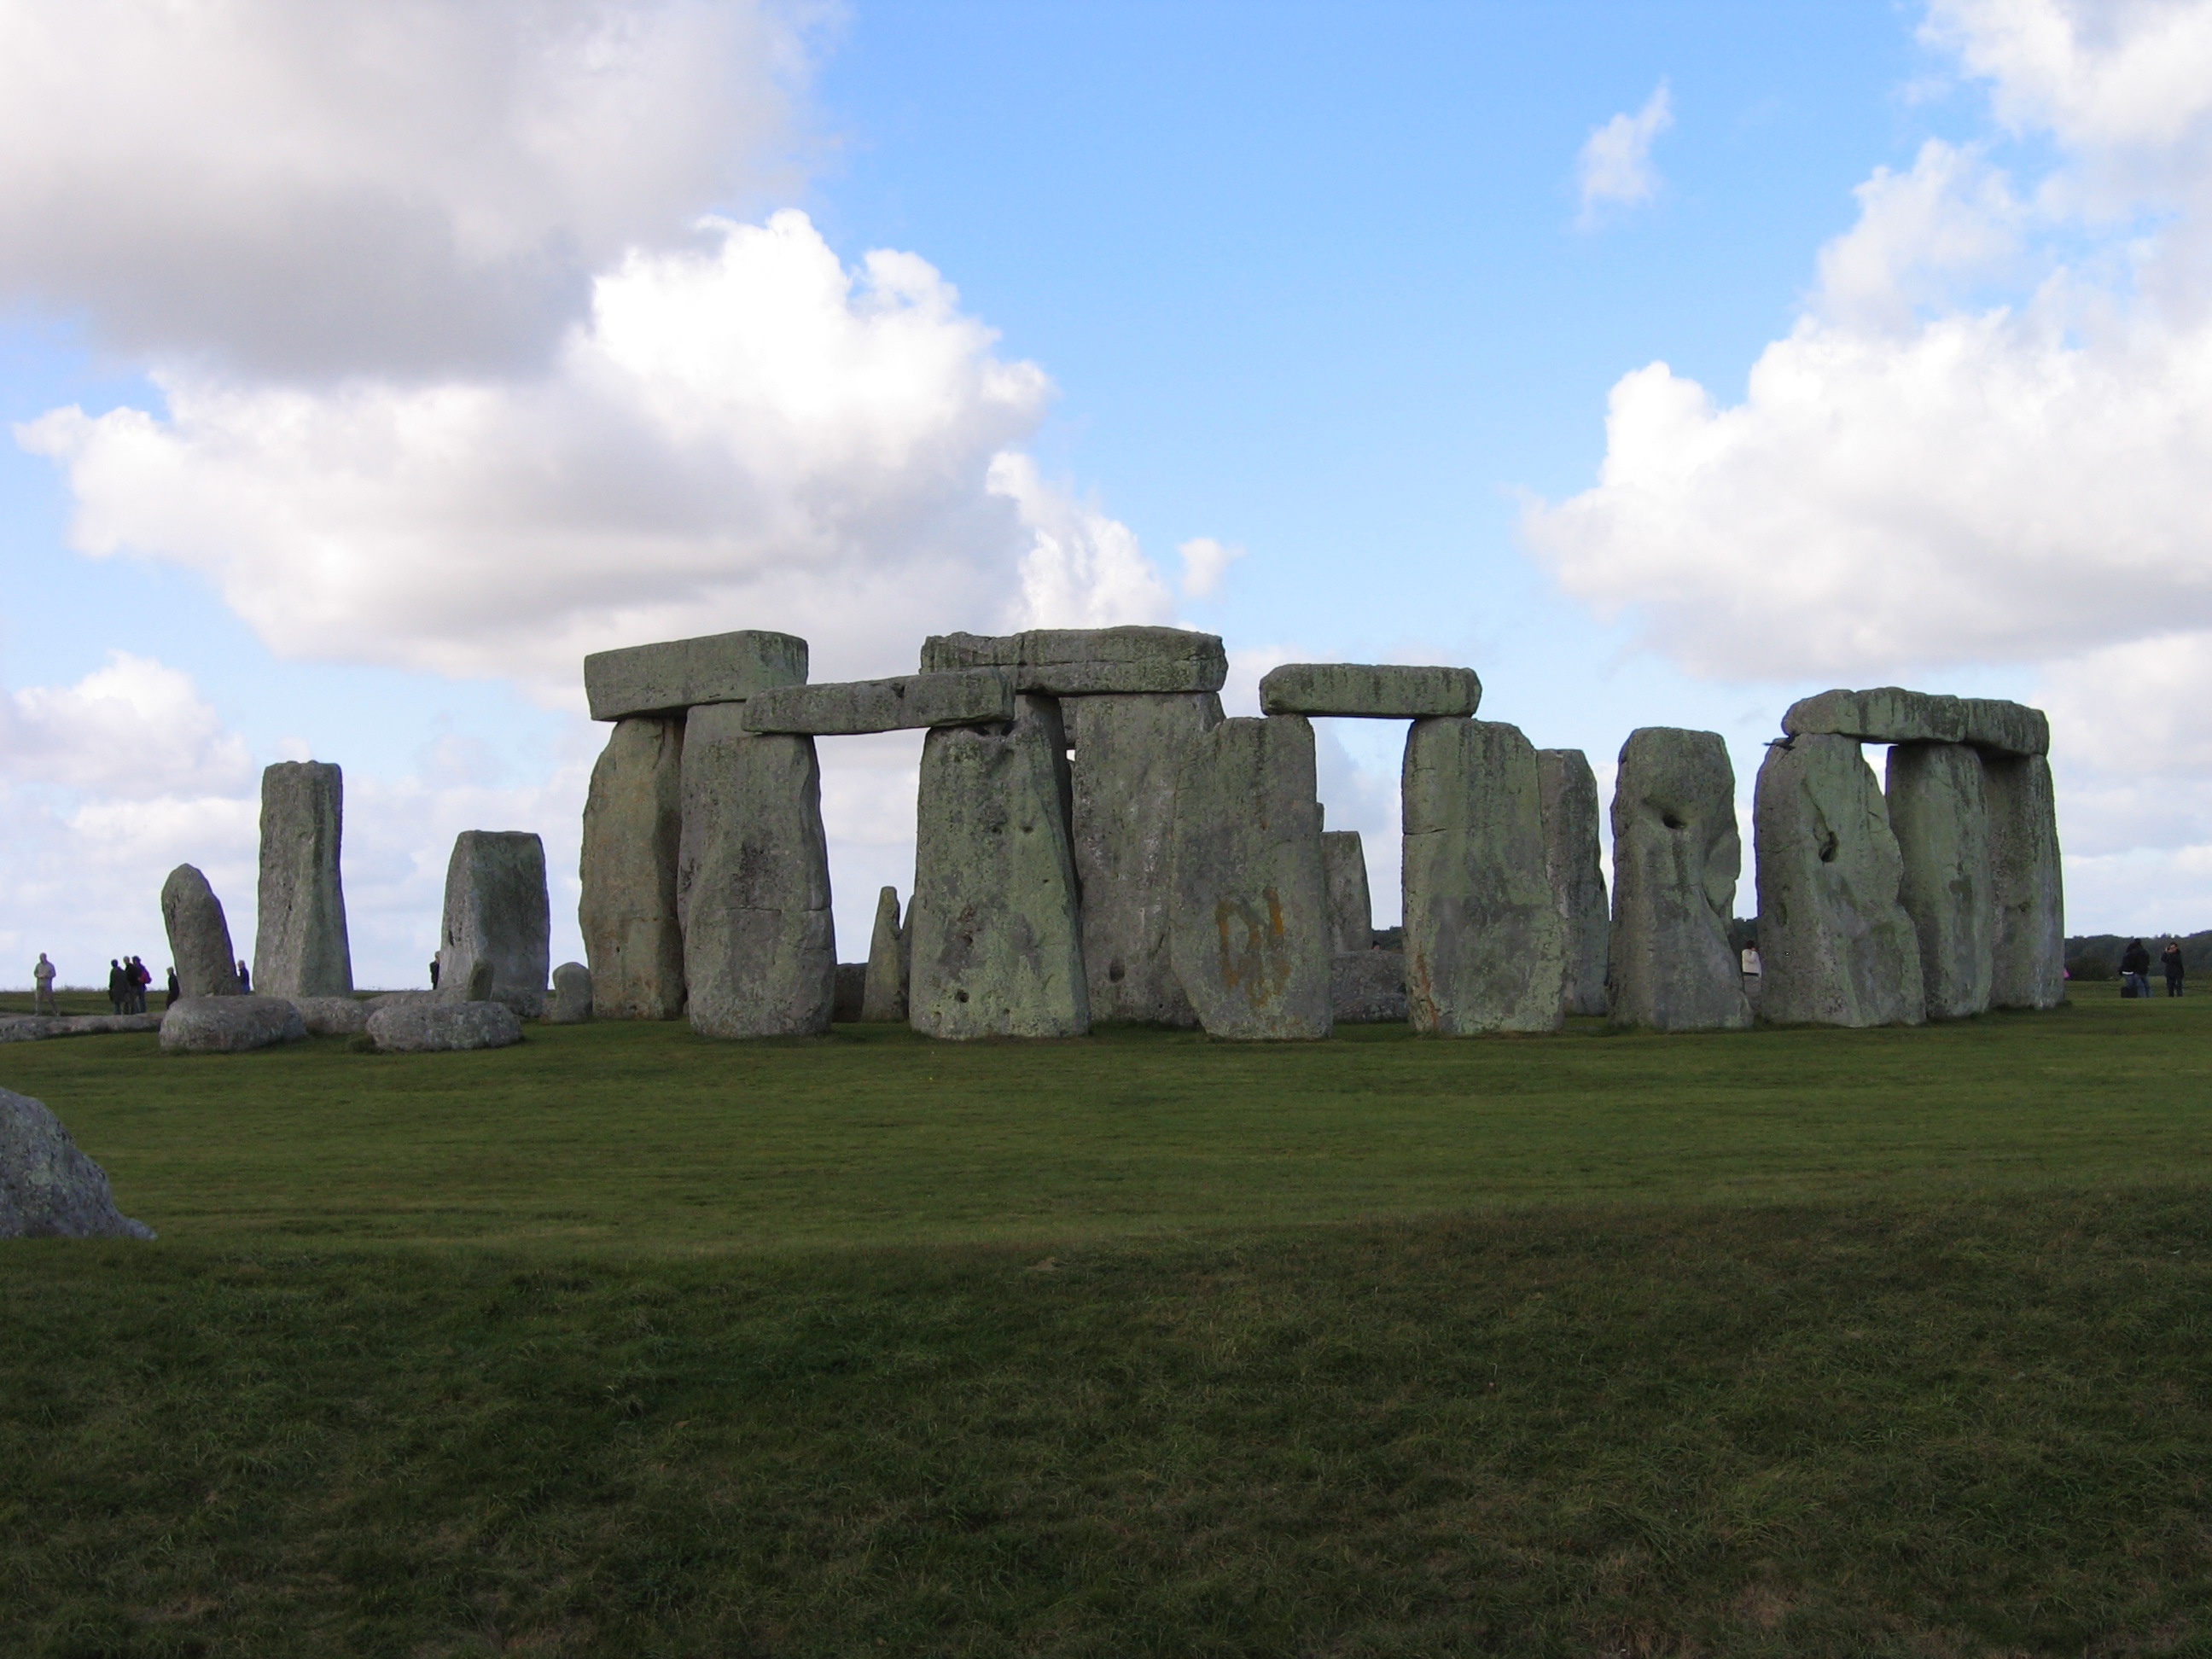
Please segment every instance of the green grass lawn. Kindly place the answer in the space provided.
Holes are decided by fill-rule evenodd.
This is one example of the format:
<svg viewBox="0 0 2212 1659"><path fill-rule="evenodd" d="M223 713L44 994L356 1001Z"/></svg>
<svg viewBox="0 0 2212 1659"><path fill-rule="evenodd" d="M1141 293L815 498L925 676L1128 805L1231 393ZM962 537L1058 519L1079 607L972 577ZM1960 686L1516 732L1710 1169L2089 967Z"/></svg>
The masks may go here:
<svg viewBox="0 0 2212 1659"><path fill-rule="evenodd" d="M1306 1047L1243 1047L1152 1031L1042 1044L931 1045L899 1029L848 1027L812 1042L710 1045L677 1024L535 1028L520 1048L464 1055L360 1055L335 1038L250 1056L161 1057L149 1036L0 1047L0 1082L52 1103L161 1242L0 1246L0 1653L534 1655L2212 1654L2212 1012L2204 1000L2124 1002L2098 984L2063 1011L1911 1030L1422 1041L1384 1027Z"/></svg>

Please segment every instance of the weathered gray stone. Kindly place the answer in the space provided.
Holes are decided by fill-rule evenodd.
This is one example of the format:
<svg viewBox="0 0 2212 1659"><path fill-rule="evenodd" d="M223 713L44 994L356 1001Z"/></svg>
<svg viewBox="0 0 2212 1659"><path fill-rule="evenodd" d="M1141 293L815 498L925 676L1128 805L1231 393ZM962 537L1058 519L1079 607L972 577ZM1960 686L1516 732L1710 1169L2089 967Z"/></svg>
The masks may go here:
<svg viewBox="0 0 2212 1659"><path fill-rule="evenodd" d="M1014 717L1012 675L1002 668L980 668L868 681L796 685L757 692L747 703L744 723L750 731L808 735L853 735L945 726L1004 723Z"/></svg>
<svg viewBox="0 0 2212 1659"><path fill-rule="evenodd" d="M1917 930L1926 1012L1931 1020L1963 1018L1984 1012L1990 1005L1994 921L1989 822L1981 759L1975 750L1961 744L1895 744L1888 752L1886 802L1903 866L1899 898Z"/></svg>
<svg viewBox="0 0 2212 1659"><path fill-rule="evenodd" d="M1410 1023L1415 1031L1448 1036L1557 1030L1565 1018L1567 934L1547 875L1540 771L1534 747L1517 728L1501 723L1446 718L1418 721L1409 730L1402 770L1404 933Z"/></svg>
<svg viewBox="0 0 2212 1659"><path fill-rule="evenodd" d="M1606 1013L1610 926L1608 897L1601 861L1599 799L1595 779L1583 752L1578 750L1537 750L1547 876L1566 932L1565 1012L1573 1015L1601 1016Z"/></svg>
<svg viewBox="0 0 2212 1659"><path fill-rule="evenodd" d="M920 778L915 885L907 920L912 931L908 985L909 1024L918 1031L941 1038L1073 1036L1088 1031L1091 1016L1081 945L1079 902L1067 823L1066 741L1056 702L1024 696L1012 723L1002 728L939 727L925 738Z"/></svg>
<svg viewBox="0 0 2212 1659"><path fill-rule="evenodd" d="M1017 692L1059 696L1218 691L1226 678L1226 656L1219 636L1165 627L1126 626L1091 629L1035 629L1008 636L985 636L960 633L927 638L919 665L925 673L995 666L1012 672Z"/></svg>
<svg viewBox="0 0 2212 1659"><path fill-rule="evenodd" d="M1993 923L1990 1006L2001 1008L2050 1008L2064 999L2063 875L2051 777L2048 761L2041 756L2011 757L1984 756L1984 781L1990 828Z"/></svg>
<svg viewBox="0 0 2212 1659"><path fill-rule="evenodd" d="M614 720L634 716L678 714L693 706L741 702L762 690L804 683L808 672L808 647L805 641L774 631L746 630L600 652L584 658L584 677L592 719Z"/></svg>
<svg viewBox="0 0 2212 1659"><path fill-rule="evenodd" d="M232 1053L250 1051L304 1039L307 1034L301 1015L289 999L273 995L251 994L181 999L165 1012L160 1024L160 1048L166 1053Z"/></svg>
<svg viewBox="0 0 2212 1659"><path fill-rule="evenodd" d="M161 907L182 997L237 994L236 958L222 906L201 871L187 863L171 872L161 890Z"/></svg>
<svg viewBox="0 0 2212 1659"><path fill-rule="evenodd" d="M590 969L586 964L569 961L552 970L552 994L547 1001L543 1018L548 1024L571 1024L588 1022L594 1015L594 984Z"/></svg>
<svg viewBox="0 0 2212 1659"><path fill-rule="evenodd" d="M833 1001L833 1022L841 1024L857 1023L861 1019L864 1007L867 968L865 963L841 963L836 966Z"/></svg>
<svg viewBox="0 0 2212 1659"><path fill-rule="evenodd" d="M398 1053L460 1051L503 1047L520 1042L524 1036L520 1018L511 1007L498 1001L447 1001L427 1000L386 1003L372 1011L365 1030L377 1050Z"/></svg>
<svg viewBox="0 0 2212 1659"><path fill-rule="evenodd" d="M1401 951L1371 949L1333 956L1330 964L1330 991L1333 1021L1337 1024L1398 1023L1408 1018L1404 956Z"/></svg>
<svg viewBox="0 0 2212 1659"><path fill-rule="evenodd" d="M593 769L583 819L579 920L593 984L593 1012L600 1018L672 1019L681 1017L685 1005L684 954L678 900L682 821L683 720L635 717L618 721Z"/></svg>
<svg viewBox="0 0 2212 1659"><path fill-rule="evenodd" d="M151 1012L146 1014L10 1017L0 1019L0 1042L44 1040L48 1038L101 1034L156 1032L161 1027L163 1015Z"/></svg>
<svg viewBox="0 0 2212 1659"><path fill-rule="evenodd" d="M820 1034L828 1030L833 1014L836 961L826 844L820 812L818 759L811 737L747 732L740 705L719 705L693 710L688 722L684 758L684 812L679 900L685 926L685 967L690 1023L702 1036L737 1039Z"/></svg>
<svg viewBox="0 0 2212 1659"><path fill-rule="evenodd" d="M76 1146L66 1128L42 1101L0 1087L0 1239L23 1237L120 1237L153 1239L154 1231L116 1209L106 1173Z"/></svg>
<svg viewBox="0 0 2212 1659"><path fill-rule="evenodd" d="M1644 727L1632 732L1621 750L1611 816L1615 873L1607 994L1610 1018L1618 1024L1668 1030L1743 1029L1753 1021L1743 988L1741 957L1729 939L1741 849L1735 805L1735 778L1725 741L1717 732Z"/></svg>
<svg viewBox="0 0 2212 1659"><path fill-rule="evenodd" d="M448 864L439 959L441 988L470 987L468 1000L501 1000L526 1018L543 1013L550 963L550 908L542 840L535 832L471 830L458 835ZM491 986L480 992L471 975L480 962L491 965Z"/></svg>
<svg viewBox="0 0 2212 1659"><path fill-rule="evenodd" d="M1770 746L1755 786L1754 807L1759 947L1764 969L1761 1018L1772 1023L1864 1026L1922 1023L1926 1013L1917 935L1899 899L1902 862L1882 794L1854 738L1835 734L1809 734Z"/></svg>
<svg viewBox="0 0 2212 1659"><path fill-rule="evenodd" d="M338 765L311 762L273 763L264 770L262 790L257 931L252 978L255 990L272 997L346 995L353 990L346 915L340 873L343 783Z"/></svg>
<svg viewBox="0 0 2212 1659"><path fill-rule="evenodd" d="M2041 711L2015 702L1923 693L1893 686L1859 690L1834 690L1799 701L1784 714L1782 728L1790 735L1832 734L1881 744L1917 742L1967 743L1997 753L2019 756L2046 754L2049 744L2048 720Z"/></svg>
<svg viewBox="0 0 2212 1659"><path fill-rule="evenodd" d="M860 1020L871 1023L905 1023L908 1017L906 957L902 933L900 905L896 887L882 887L864 976Z"/></svg>
<svg viewBox="0 0 2212 1659"><path fill-rule="evenodd" d="M441 1000L476 1002L492 1000L495 970L495 963L488 957L480 957L471 963L465 980L453 982L450 994L441 997Z"/></svg>
<svg viewBox="0 0 2212 1659"><path fill-rule="evenodd" d="M1073 757L1073 831L1075 866L1082 903L1083 951L1093 1023L1139 1023L1189 1028L1199 1021L1170 957L1171 862L1176 778L1189 743L1223 720L1218 697L1212 692L1089 696L1067 699L1061 706Z"/></svg>
<svg viewBox="0 0 2212 1659"><path fill-rule="evenodd" d="M1372 940L1372 905L1364 846L1359 832L1323 830L1321 837L1328 907L1330 949L1333 956L1370 953Z"/></svg>
<svg viewBox="0 0 2212 1659"><path fill-rule="evenodd" d="M1264 714L1381 719L1409 719L1472 715L1480 705L1482 687L1475 672L1463 667L1344 664L1288 664L1272 668L1260 681L1261 704Z"/></svg>
<svg viewBox="0 0 2212 1659"><path fill-rule="evenodd" d="M368 1002L354 998L291 998L292 1006L299 1014L306 1032L311 1036L351 1035L364 1030L371 1011Z"/></svg>
<svg viewBox="0 0 2212 1659"><path fill-rule="evenodd" d="M1330 924L1320 827L1312 727L1303 716L1227 719L1189 741L1179 773L1172 864L1173 899L1170 917L1171 962L1206 1030L1214 1036L1241 1040L1304 1040L1326 1037L1330 1033Z"/></svg>

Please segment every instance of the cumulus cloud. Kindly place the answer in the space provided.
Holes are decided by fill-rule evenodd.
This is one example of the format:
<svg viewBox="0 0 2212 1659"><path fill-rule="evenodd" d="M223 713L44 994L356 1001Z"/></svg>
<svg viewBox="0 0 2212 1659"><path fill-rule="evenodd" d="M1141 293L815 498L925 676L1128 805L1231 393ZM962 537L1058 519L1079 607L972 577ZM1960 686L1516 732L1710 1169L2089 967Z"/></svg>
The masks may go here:
<svg viewBox="0 0 2212 1659"><path fill-rule="evenodd" d="M1053 389L1040 368L994 356L993 331L961 311L954 288L913 254L878 251L848 270L803 214L786 210L760 226L718 222L710 249L629 255L595 284L592 309L542 380L356 381L329 389L236 382L177 368L159 372L167 410L56 411L17 428L20 442L64 464L78 502L71 543L96 556L131 550L202 571L278 654L513 677L548 696L574 695L580 656L605 647L745 626L775 626L817 641L817 678L903 666L927 629L1164 620L1170 601L1127 527L1047 483L1017 448L1042 418Z"/></svg>
<svg viewBox="0 0 2212 1659"><path fill-rule="evenodd" d="M1650 154L1656 137L1673 125L1670 90L1662 79L1641 109L1632 114L1623 111L1590 133L1579 155L1577 167L1581 211L1577 224L1584 230L1596 227L1607 210L1639 205L1654 198L1662 181Z"/></svg>
<svg viewBox="0 0 2212 1659"><path fill-rule="evenodd" d="M1212 538L1200 537L1178 544L1177 551L1184 565L1179 589L1185 598L1210 598L1218 592L1231 563L1245 556L1248 550L1241 545L1225 544Z"/></svg>
<svg viewBox="0 0 2212 1659"><path fill-rule="evenodd" d="M540 365L591 301L591 278L634 246L676 246L701 212L738 205L788 174L793 94L805 84L807 42L821 6L805 0L387 0L374 5L310 5L289 0L0 1L0 289L88 319L104 341L127 352L207 356L251 375L432 374Z"/></svg>

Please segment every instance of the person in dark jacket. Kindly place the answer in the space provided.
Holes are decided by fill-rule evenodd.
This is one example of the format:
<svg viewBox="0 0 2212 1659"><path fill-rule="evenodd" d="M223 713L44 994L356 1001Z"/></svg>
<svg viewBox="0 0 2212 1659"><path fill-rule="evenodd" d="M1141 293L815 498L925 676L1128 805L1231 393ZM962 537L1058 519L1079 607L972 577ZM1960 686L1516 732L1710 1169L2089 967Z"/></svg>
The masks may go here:
<svg viewBox="0 0 2212 1659"><path fill-rule="evenodd" d="M179 998L180 988L179 981L173 965L170 965L167 970L165 1009L174 1006Z"/></svg>
<svg viewBox="0 0 2212 1659"><path fill-rule="evenodd" d="M243 958L236 963L236 974L241 994L251 994L252 990L251 975L247 963Z"/></svg>
<svg viewBox="0 0 2212 1659"><path fill-rule="evenodd" d="M2130 942L2120 961L2124 996L2147 997L2150 994L2147 977L2150 964L2150 954L2141 939Z"/></svg>
<svg viewBox="0 0 2212 1659"><path fill-rule="evenodd" d="M111 969L107 987L112 1012L118 1015L124 1012L128 993L128 981L119 959L111 959Z"/></svg>
<svg viewBox="0 0 2212 1659"><path fill-rule="evenodd" d="M2160 960L2169 998L2182 996L2185 969L2181 943L2178 940L2169 940L2161 951Z"/></svg>

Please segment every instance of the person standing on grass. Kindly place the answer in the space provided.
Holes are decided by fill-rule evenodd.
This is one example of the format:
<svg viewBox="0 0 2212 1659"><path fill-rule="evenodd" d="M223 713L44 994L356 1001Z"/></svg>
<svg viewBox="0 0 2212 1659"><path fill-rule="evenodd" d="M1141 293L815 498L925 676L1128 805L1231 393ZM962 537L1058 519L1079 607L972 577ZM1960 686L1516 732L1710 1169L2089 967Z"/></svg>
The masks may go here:
<svg viewBox="0 0 2212 1659"><path fill-rule="evenodd" d="M180 988L176 970L172 963L167 969L165 1010L173 1006L179 997Z"/></svg>
<svg viewBox="0 0 2212 1659"><path fill-rule="evenodd" d="M57 970L42 951L33 971L35 990L34 1012L43 1015L53 1015L57 1011L53 988Z"/></svg>
<svg viewBox="0 0 2212 1659"><path fill-rule="evenodd" d="M2181 945L2179 940L2169 940L2160 952L2160 964L2166 982L2167 994L2170 998L2182 996L2185 967Z"/></svg>
<svg viewBox="0 0 2212 1659"><path fill-rule="evenodd" d="M251 976L247 963L243 959L240 959L236 964L236 975L241 994L252 994L252 986Z"/></svg>
<svg viewBox="0 0 2212 1659"><path fill-rule="evenodd" d="M126 993L126 980L120 959L111 959L111 968L107 988L112 1013L118 1014L123 1013Z"/></svg>
<svg viewBox="0 0 2212 1659"><path fill-rule="evenodd" d="M2121 958L2120 971L2123 981L2123 995L2140 998L2150 995L2147 977L2150 964L2150 956L2143 942L2139 939L2130 942Z"/></svg>
<svg viewBox="0 0 2212 1659"><path fill-rule="evenodd" d="M129 958L129 969L131 988L131 1013L143 1014L148 1012L147 992L152 981L152 975L141 959L134 955Z"/></svg>

